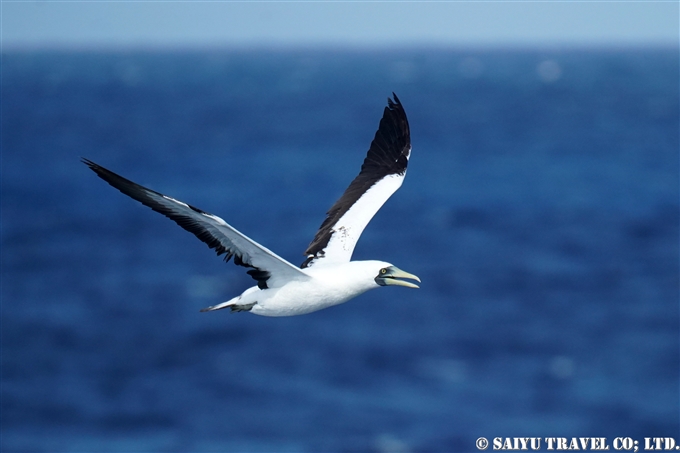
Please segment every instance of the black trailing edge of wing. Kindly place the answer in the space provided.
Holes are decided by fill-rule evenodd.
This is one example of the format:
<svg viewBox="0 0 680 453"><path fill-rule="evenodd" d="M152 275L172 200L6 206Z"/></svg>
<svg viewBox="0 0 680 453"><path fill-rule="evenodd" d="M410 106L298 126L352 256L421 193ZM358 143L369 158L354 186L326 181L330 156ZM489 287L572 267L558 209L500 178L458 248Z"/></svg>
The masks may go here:
<svg viewBox="0 0 680 453"><path fill-rule="evenodd" d="M403 175L406 171L411 148L409 124L404 110L396 94L392 93L394 100L388 98L384 113L359 173L343 194L328 211L326 217L316 235L304 253L308 258L302 263L301 268L307 267L312 260L321 256L333 233L333 227L360 197L376 183L388 175L397 174Z"/></svg>
<svg viewBox="0 0 680 453"><path fill-rule="evenodd" d="M241 255L235 250L228 248L203 225L195 219L172 209L171 204L173 202L158 192L148 189L125 178L85 158L80 160L111 186L155 211L169 218L187 231L193 234L210 248L215 250L218 256L224 255L225 262L228 262L233 256L235 265L252 268L247 273L256 280L259 289L267 289L267 281L270 276L269 272L262 270L243 260ZM186 203L191 210L201 215L210 215L210 214ZM157 198L164 200L169 204L160 203Z"/></svg>

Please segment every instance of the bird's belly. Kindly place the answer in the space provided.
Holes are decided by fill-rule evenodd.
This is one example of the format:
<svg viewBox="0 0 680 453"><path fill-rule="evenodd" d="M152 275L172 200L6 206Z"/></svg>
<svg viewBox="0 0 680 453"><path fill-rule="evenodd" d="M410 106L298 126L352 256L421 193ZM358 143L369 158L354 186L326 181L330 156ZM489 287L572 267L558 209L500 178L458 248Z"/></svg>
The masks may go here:
<svg viewBox="0 0 680 453"><path fill-rule="evenodd" d="M344 289L326 285L311 285L306 282L293 282L279 289L274 293L268 297L261 300L252 308L251 313L266 316L290 316L306 314L332 306L343 303L360 294L351 292Z"/></svg>

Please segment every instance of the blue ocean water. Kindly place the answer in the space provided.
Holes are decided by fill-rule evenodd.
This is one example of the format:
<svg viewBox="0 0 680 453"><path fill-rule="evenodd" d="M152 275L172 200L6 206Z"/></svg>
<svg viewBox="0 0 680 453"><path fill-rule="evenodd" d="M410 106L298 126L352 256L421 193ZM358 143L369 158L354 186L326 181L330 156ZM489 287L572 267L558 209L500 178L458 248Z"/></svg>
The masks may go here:
<svg viewBox="0 0 680 453"><path fill-rule="evenodd" d="M369 52L331 51L79 52L7 52L2 55L2 378L1 451L216 451L437 452L474 451L478 436L581 436L680 437L679 278L679 61L677 49L603 50L420 50ZM298 318L263 318L244 313L199 313L199 309L229 299L254 283L241 268L221 262L208 248L175 224L112 189L78 161L84 156L139 183L213 213L297 265L329 207L357 173L391 91L400 97L411 123L413 152L405 184L374 218L359 242L354 259L383 259L422 277L422 289L382 288L339 306Z"/></svg>

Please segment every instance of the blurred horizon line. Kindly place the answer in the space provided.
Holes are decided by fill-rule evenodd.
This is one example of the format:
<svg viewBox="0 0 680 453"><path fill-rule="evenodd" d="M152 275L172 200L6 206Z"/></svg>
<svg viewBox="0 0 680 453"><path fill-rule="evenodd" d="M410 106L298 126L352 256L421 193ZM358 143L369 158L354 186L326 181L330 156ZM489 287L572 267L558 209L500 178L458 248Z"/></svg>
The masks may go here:
<svg viewBox="0 0 680 453"><path fill-rule="evenodd" d="M112 43L99 44L77 43L59 43L50 45L30 43L12 44L0 43L0 53L50 52L115 53L119 52L160 53L185 52L247 52L324 51L360 53L390 52L437 51L463 52L540 51L563 52L585 52L653 50L660 51L679 51L680 42L616 42L579 43L575 42L525 43L470 43L466 44L434 43L401 44L397 43L367 45L347 43L286 43L210 44L188 43L181 44L159 43L132 44Z"/></svg>

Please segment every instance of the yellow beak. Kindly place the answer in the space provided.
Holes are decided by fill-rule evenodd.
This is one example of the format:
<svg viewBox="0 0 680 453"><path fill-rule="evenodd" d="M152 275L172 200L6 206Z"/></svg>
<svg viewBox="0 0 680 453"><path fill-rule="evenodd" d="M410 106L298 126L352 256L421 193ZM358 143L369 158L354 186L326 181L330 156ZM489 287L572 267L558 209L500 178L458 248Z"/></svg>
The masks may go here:
<svg viewBox="0 0 680 453"><path fill-rule="evenodd" d="M417 284L397 279L407 279L414 280L418 282L422 281L415 275L404 271L394 266L391 266L386 268L386 272L381 274L377 277L375 279L378 284L382 286L402 286L412 288L419 288Z"/></svg>

